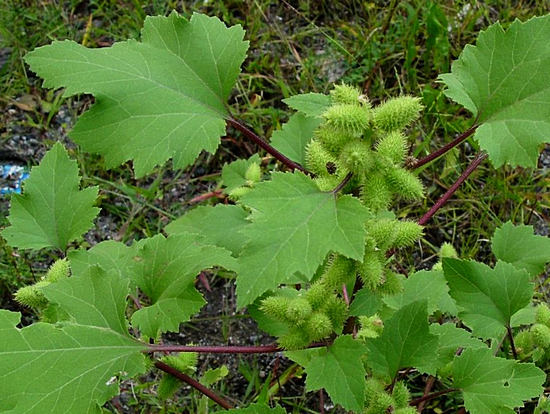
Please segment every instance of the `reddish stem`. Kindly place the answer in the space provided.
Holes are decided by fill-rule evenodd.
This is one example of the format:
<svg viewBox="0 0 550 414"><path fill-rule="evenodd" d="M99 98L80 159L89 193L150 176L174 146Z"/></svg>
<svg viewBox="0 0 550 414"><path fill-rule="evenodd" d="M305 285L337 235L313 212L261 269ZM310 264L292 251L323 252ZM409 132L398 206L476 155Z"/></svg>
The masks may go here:
<svg viewBox="0 0 550 414"><path fill-rule="evenodd" d="M345 187L345 185L349 182L353 175L352 171L351 173L350 171L344 178L331 192L334 194L336 194Z"/></svg>
<svg viewBox="0 0 550 414"><path fill-rule="evenodd" d="M512 330L510 326L507 326L507 334L509 339L512 352L514 359L518 360L518 356L514 341Z"/></svg>
<svg viewBox="0 0 550 414"><path fill-rule="evenodd" d="M426 385L423 394L424 398L427 394L428 396L435 382L435 377L430 375L426 383ZM417 412L420 413L422 412L425 406L426 401L423 401L418 404L417 408Z"/></svg>
<svg viewBox="0 0 550 414"><path fill-rule="evenodd" d="M459 187L469 176L481 163L481 162L487 158L487 154L484 152L480 152L475 158L467 168L456 181L436 203L432 207L418 222L419 225L425 225L432 217L448 200L455 192Z"/></svg>
<svg viewBox="0 0 550 414"><path fill-rule="evenodd" d="M472 135L477 129L478 125L474 124L474 125L464 132L457 137L452 141L425 157L415 162L409 169L416 169L428 163L444 154L453 148L458 145Z"/></svg>
<svg viewBox="0 0 550 414"><path fill-rule="evenodd" d="M412 401L411 401L409 405L414 406L416 406L425 401L427 401L442 395L453 392L459 391L459 389L454 388L450 388L448 389L432 393L416 399Z"/></svg>
<svg viewBox="0 0 550 414"><path fill-rule="evenodd" d="M188 384L215 402L222 407L226 409L233 409L232 405L223 398L214 393L212 390L206 387L184 373L174 368L167 364L157 360L154 365L159 369L175 377Z"/></svg>
<svg viewBox="0 0 550 414"><path fill-rule="evenodd" d="M232 126L240 132L278 160L287 166L292 170L297 169L307 174L311 173L299 164L291 160L268 143L261 138L251 130L241 123L233 118L230 118L225 121Z"/></svg>
<svg viewBox="0 0 550 414"><path fill-rule="evenodd" d="M144 351L145 353L160 352L187 352L210 353L250 354L261 353L270 353L281 352L285 350L277 345L253 346L194 346L172 345L156 345L152 344ZM306 349L323 347L331 344L326 343L314 343L305 348Z"/></svg>

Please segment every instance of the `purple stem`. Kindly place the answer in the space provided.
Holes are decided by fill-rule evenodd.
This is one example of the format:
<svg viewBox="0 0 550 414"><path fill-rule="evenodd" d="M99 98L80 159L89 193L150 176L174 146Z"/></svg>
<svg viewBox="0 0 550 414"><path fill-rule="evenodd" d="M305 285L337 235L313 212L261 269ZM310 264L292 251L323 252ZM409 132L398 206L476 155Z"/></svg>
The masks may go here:
<svg viewBox="0 0 550 414"><path fill-rule="evenodd" d="M336 194L345 187L345 185L349 182L353 175L352 171L351 173L350 171L344 178L331 192L334 194Z"/></svg>
<svg viewBox="0 0 550 414"><path fill-rule="evenodd" d="M469 137L474 133L478 126L475 124L452 141L442 147L438 150L419 160L414 163L409 169L416 169L428 163L444 154L453 148L458 145Z"/></svg>
<svg viewBox="0 0 550 414"><path fill-rule="evenodd" d="M222 407L228 410L233 408L232 405L223 398L214 393L212 390L206 387L184 373L174 368L167 364L157 360L154 365L159 369L175 377L188 384L215 402Z"/></svg>
<svg viewBox="0 0 550 414"><path fill-rule="evenodd" d="M291 160L257 135L254 132L238 121L232 118L230 118L225 121L232 126L240 132L278 160L287 166L292 170L297 169L301 171L306 174L312 174L303 167L303 166Z"/></svg>
<svg viewBox="0 0 550 414"><path fill-rule="evenodd" d="M468 177L481 163L481 162L487 158L487 153L481 151L475 158L467 168L460 176L457 180L436 203L432 207L418 222L419 225L425 225L432 217L448 200L455 192L459 187Z"/></svg>

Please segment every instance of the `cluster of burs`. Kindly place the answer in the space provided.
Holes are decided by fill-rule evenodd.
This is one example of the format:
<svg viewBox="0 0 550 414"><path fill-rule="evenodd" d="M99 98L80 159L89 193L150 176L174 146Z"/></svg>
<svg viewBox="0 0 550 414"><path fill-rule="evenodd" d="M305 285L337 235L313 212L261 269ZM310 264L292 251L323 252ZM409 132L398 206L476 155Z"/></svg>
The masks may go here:
<svg viewBox="0 0 550 414"><path fill-rule="evenodd" d="M542 303L536 307L535 318L535 323L527 330L523 330L516 334L514 341L517 349L518 355L521 360L533 360L538 366L546 368L550 365L550 309L546 304Z"/></svg>
<svg viewBox="0 0 550 414"><path fill-rule="evenodd" d="M391 270L388 257L394 249L411 245L421 236L422 227L412 221L398 220L387 210L395 199L414 201L423 197L423 187L418 178L404 167L408 146L403 130L417 118L422 107L418 99L406 96L391 99L373 109L368 100L357 89L347 85L338 85L331 93L331 106L322 114L323 120L307 148L307 168L314 174L317 185L323 191L330 191L352 172L352 177L340 193L358 196L363 204L371 210L372 216L365 224L367 232L364 257L362 261L353 260L337 254L332 254L309 287L290 294L284 289L262 301L261 308L267 315L287 325L289 331L279 338L280 345L288 349L298 349L335 333L339 335L348 316L348 307L344 301L343 286L353 289L357 277L376 295L394 294L400 291L402 277ZM370 320L364 322L359 336L370 337L370 331L383 328L376 325L378 320Z"/></svg>

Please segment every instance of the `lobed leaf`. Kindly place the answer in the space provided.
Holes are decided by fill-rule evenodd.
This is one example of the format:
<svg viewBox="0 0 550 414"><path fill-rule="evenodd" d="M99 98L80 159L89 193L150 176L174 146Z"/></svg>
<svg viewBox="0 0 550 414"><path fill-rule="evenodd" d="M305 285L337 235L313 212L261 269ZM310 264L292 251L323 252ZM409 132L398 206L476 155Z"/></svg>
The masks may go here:
<svg viewBox="0 0 550 414"><path fill-rule="evenodd" d="M533 277L539 275L544 269L545 264L550 262L550 238L541 236L533 235L533 226L528 226L522 225L514 226L511 222L507 222L496 230L491 241L493 252L498 259L512 264L519 269L524 269L530 273Z"/></svg>
<svg viewBox="0 0 550 414"><path fill-rule="evenodd" d="M242 203L253 209L251 217L252 223L241 231L250 240L240 255L237 282L238 305L241 307L251 303L263 293L290 279L294 273L299 272L309 279L331 250L354 259L361 260L364 254L365 222L370 216L368 210L354 197L347 195L339 197L333 193L320 191L313 180L301 173L273 173L271 181L259 183L254 189L242 197Z"/></svg>
<svg viewBox="0 0 550 414"><path fill-rule="evenodd" d="M512 318L517 312L529 306L533 293L533 285L530 281L530 275L524 270L519 270L512 265L501 261L497 262L494 269L482 263L448 258L443 258L443 269L450 288L450 294L459 308L459 316L466 326L471 328L474 334L486 339L499 338L505 333L506 327L510 327Z"/></svg>
<svg viewBox="0 0 550 414"><path fill-rule="evenodd" d="M54 88L65 87L65 96L83 93L93 94L97 100L90 110L81 116L70 135L86 151L104 155L108 166L112 167L132 159L136 175L140 177L151 172L155 166L162 164L172 156L175 168L182 168L192 163L202 149L214 153L225 130L225 119L229 116L225 104L237 78L248 47L248 42L243 41L244 30L239 26L228 28L217 18L195 13L189 21L174 12L168 17L146 17L140 42L133 40L119 42L108 48L90 49L71 41L55 42L30 52L25 58L31 69L44 79L44 86Z"/></svg>
<svg viewBox="0 0 550 414"><path fill-rule="evenodd" d="M526 22L514 21L506 31L497 23L480 33L475 46L467 45L458 59L452 65L451 73L440 75L439 79L447 86L446 95L465 107L477 117L478 127L474 136L487 153L494 166L498 167L506 163L515 166L536 167L539 145L547 141L550 134L550 43L550 15L532 18Z"/></svg>
<svg viewBox="0 0 550 414"><path fill-rule="evenodd" d="M70 242L77 239L91 227L93 220L99 212L99 208L94 207L98 192L98 187L90 187L83 190L79 190L80 177L76 161L71 161L62 144L58 142L44 156L39 166L33 167L29 178L24 182L22 195L12 194L10 213L8 219L11 225L2 231L2 235L11 246L26 249L38 249L49 247L65 250Z"/></svg>
<svg viewBox="0 0 550 414"><path fill-rule="evenodd" d="M514 413L514 408L524 406L523 401L539 396L543 390L542 386L546 379L546 374L532 363L520 363L516 361L494 357L491 350L487 348L478 349L467 349L461 355L456 357L453 366L453 387L461 389L464 397L465 408L472 414L491 414Z"/></svg>
<svg viewBox="0 0 550 414"><path fill-rule="evenodd" d="M63 413L101 413L100 406L119 393L116 378L120 372L127 376L133 376L145 372L145 361L141 352L145 349L144 345L109 328L71 324L59 327L43 323L36 323L22 329L15 328L20 319L20 314L0 309L0 390L0 410L4 413L22 414Z"/></svg>

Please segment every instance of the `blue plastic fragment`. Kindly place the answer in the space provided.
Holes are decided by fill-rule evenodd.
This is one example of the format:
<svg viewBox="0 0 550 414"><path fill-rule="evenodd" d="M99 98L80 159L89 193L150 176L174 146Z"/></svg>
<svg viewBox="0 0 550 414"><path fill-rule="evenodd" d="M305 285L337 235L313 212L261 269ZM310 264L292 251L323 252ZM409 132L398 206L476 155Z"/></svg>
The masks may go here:
<svg viewBox="0 0 550 414"><path fill-rule="evenodd" d="M22 182L29 177L29 173L27 167L19 165L5 164L0 166L0 177L2 181L3 186L0 187L0 195L4 195L14 193L21 194ZM5 185L5 181L7 181L7 185Z"/></svg>

